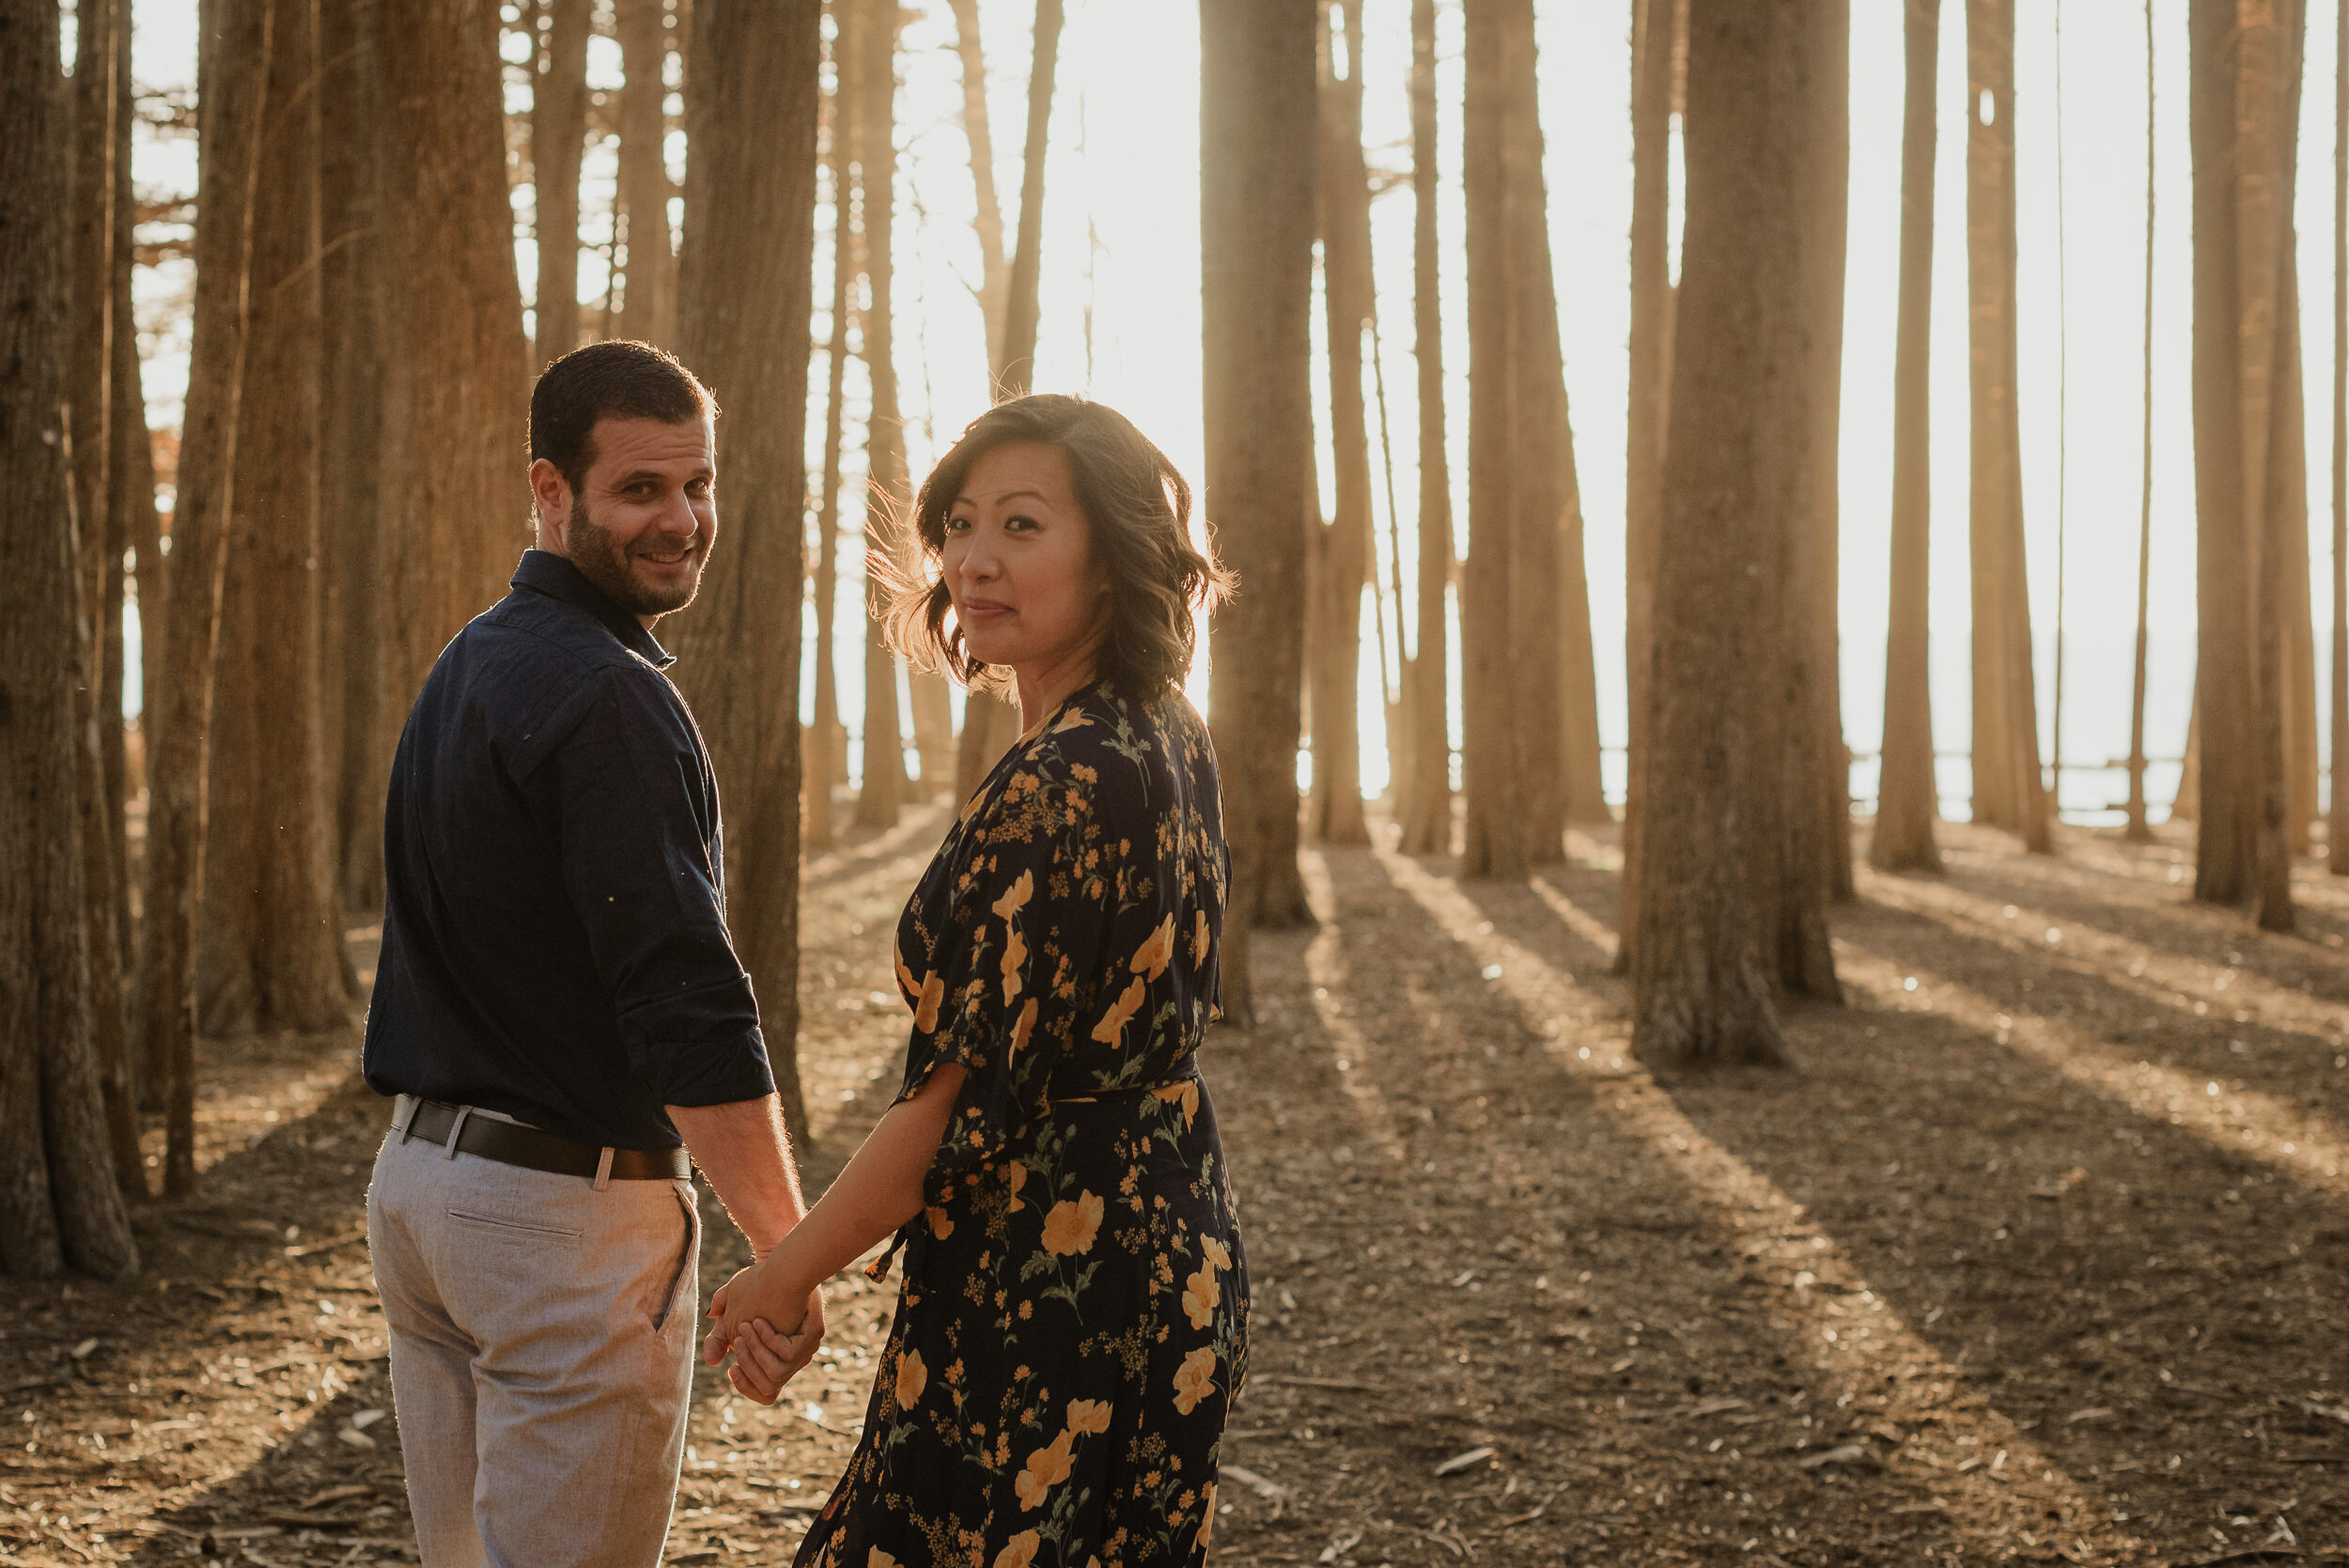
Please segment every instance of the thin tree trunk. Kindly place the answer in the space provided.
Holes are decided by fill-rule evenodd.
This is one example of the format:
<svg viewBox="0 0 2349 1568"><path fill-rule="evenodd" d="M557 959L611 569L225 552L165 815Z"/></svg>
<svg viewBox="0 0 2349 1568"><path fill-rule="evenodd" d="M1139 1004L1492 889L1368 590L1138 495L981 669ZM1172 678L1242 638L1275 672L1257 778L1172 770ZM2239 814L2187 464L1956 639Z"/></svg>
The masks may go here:
<svg viewBox="0 0 2349 1568"><path fill-rule="evenodd" d="M2327 842L2329 872L2349 876L2349 21L2337 13L2333 303L2331 523L2330 773Z"/></svg>
<svg viewBox="0 0 2349 1568"><path fill-rule="evenodd" d="M1973 570L1973 785L1975 820L2021 832L2034 852L2053 847L2039 758L2022 509L2016 369L2014 0L1966 0L1968 70L1968 219L1972 470L1969 528Z"/></svg>
<svg viewBox="0 0 2349 1568"><path fill-rule="evenodd" d="M849 297L858 261L851 168L855 120L848 50L850 0L830 0L834 21L832 54L834 86L822 110L828 140L825 155L833 213L832 289L828 319L826 410L815 563L815 710L802 786L804 842L814 847L833 841L832 790L846 775L845 729L840 720L835 637L843 407L849 331Z"/></svg>
<svg viewBox="0 0 2349 1568"><path fill-rule="evenodd" d="M1938 800L1934 770L1928 651L1930 609L1930 326L1940 0L1906 0L1906 95L1903 146L1902 214L1893 431L1893 482L1887 671L1878 807L1869 852L1870 864L1882 871L1938 871L1942 864L1935 834Z"/></svg>
<svg viewBox="0 0 2349 1568"><path fill-rule="evenodd" d="M1004 323L995 372L1001 396L1019 396L1032 389L1040 314L1040 258L1045 170L1058 43L1064 22L1064 0L1037 0L1017 243L1009 258Z"/></svg>
<svg viewBox="0 0 2349 1568"><path fill-rule="evenodd" d="M1454 561L1448 456L1446 452L1442 351L1434 0L1413 0L1411 92L1414 215L1414 318L1418 380L1420 487L1417 523L1416 647L1408 674L1406 701L1410 726L1409 765L1402 802L1402 851L1408 854L1448 854L1452 836L1449 719L1447 602Z"/></svg>
<svg viewBox="0 0 2349 1568"><path fill-rule="evenodd" d="M2141 377L2143 396L2139 525L2137 581L2137 617L2134 653L2126 837L2135 842L2152 841L2144 784L2146 762L2144 735L2148 653L2154 407L2154 301L2155 218L2155 31L2153 0L2145 0L2146 88L2146 224Z"/></svg>
<svg viewBox="0 0 2349 1568"><path fill-rule="evenodd" d="M1669 232L1671 201L1670 135L1684 6L1675 0L1633 0L1633 193L1626 480L1626 584L1627 761L1615 970L1627 974L1638 921L1640 843L1643 821L1645 757L1654 655L1653 608L1663 464L1668 432L1674 291L1670 277Z"/></svg>
<svg viewBox="0 0 2349 1568"><path fill-rule="evenodd" d="M956 26L963 99L963 126L969 153L975 200L975 228L981 252L982 280L977 292L990 372L1003 363L1002 345L1009 284L1009 262L1004 225L995 178L994 156L978 0L949 0Z"/></svg>
<svg viewBox="0 0 2349 1568"><path fill-rule="evenodd" d="M319 556L324 601L321 638L325 652L320 683L321 747L329 783L335 886L344 909L377 908L382 899L381 815L395 726L405 714L385 712L387 620L382 613L385 323L383 146L380 0L321 0L319 7L319 174L321 334L319 352Z"/></svg>
<svg viewBox="0 0 2349 1568"><path fill-rule="evenodd" d="M678 677L708 739L728 817L729 925L760 1002L761 1020L791 1137L803 1141L809 1133L797 1064L801 785L798 703L805 536L801 521L810 333L821 6L818 0L699 0L687 109L692 160L680 269L679 349L723 400L720 462L730 549L716 557L694 607L677 620Z"/></svg>
<svg viewBox="0 0 2349 1568"><path fill-rule="evenodd" d="M1224 816L1234 866L1222 958L1225 1012L1243 1026L1253 1020L1248 932L1310 923L1298 856L1297 743L1300 729L1307 489L1312 460L1310 323L1315 183L1315 0L1202 0L1201 200L1205 487L1221 556L1249 587L1219 608L1211 624L1211 707L1224 789Z"/></svg>
<svg viewBox="0 0 2349 1568"><path fill-rule="evenodd" d="M1370 842L1361 786L1360 681L1361 601L1373 552L1372 478L1363 389L1362 330L1372 305L1368 175L1361 146L1361 29L1359 0L1329 0L1318 33L1318 208L1330 379L1330 433L1336 477L1333 516L1318 528L1315 636L1308 657L1313 768L1308 814L1312 833L1328 844L1359 846ZM1347 44L1347 75L1337 75L1330 23L1340 17Z"/></svg>
<svg viewBox="0 0 2349 1568"><path fill-rule="evenodd" d="M2277 459L2270 484L2275 502L2271 524L2279 579L2277 608L2283 735L2286 850L2289 857L2306 855L2311 847L2311 828L2319 815L2320 774L2307 481L2307 445L2295 235L2288 239L2281 261L2285 277L2278 303L2281 318L2277 369L2275 427Z"/></svg>
<svg viewBox="0 0 2349 1568"><path fill-rule="evenodd" d="M207 17L200 56L200 96L209 106L203 120L195 247L196 276L187 421L178 465L164 698L148 739L149 810L139 1018L148 1037L145 1059L160 1066L167 1083L164 1191L182 1196L194 1187L194 945L203 901L205 812L213 688L251 308L247 280L263 128L262 101L272 46L277 0L222 0Z"/></svg>
<svg viewBox="0 0 2349 1568"><path fill-rule="evenodd" d="M591 0L544 0L549 22L532 101L531 137L537 272L535 294L537 364L541 368L579 345L581 330L578 287L580 209L579 190L589 102L585 72L592 8Z"/></svg>
<svg viewBox="0 0 2349 1568"><path fill-rule="evenodd" d="M1815 627L1795 577L1800 535L1812 529L1809 334L1812 279L1805 254L1817 231L1804 204L1784 199L1814 179L1825 28L1799 8L1754 7L1738 0L1692 0L1689 14L1687 225L1672 386L1675 424L1707 439L1673 442L1666 453L1656 584L1656 641L1646 767L1640 924L1632 947L1635 1046L1652 1061L1699 1063L1784 1059L1772 987L1783 905L1816 893L1784 877L1788 815L1813 803L1786 798L1790 751L1808 744L1801 694L1786 679Z"/></svg>
<svg viewBox="0 0 2349 1568"><path fill-rule="evenodd" d="M900 519L905 515L909 491L892 330L895 53L899 16L894 0L866 0L855 54L859 70L859 153L868 302L863 319L863 348L872 388L866 446L868 550L893 551L902 550ZM908 788L898 703L897 662L883 638L880 620L887 599L878 574L866 571L865 692L862 784L854 818L861 827L885 828L895 824Z"/></svg>
<svg viewBox="0 0 2349 1568"><path fill-rule="evenodd" d="M246 352L208 764L205 894L196 968L197 1028L206 1034L321 1031L347 1023L354 986L332 887L319 727L319 503L320 287L318 189L319 106L314 0L280 0L263 102L259 203L252 224Z"/></svg>
<svg viewBox="0 0 2349 1568"><path fill-rule="evenodd" d="M1850 822L1849 765L1841 715L1839 599L1840 427L1849 187L1849 0L1830 0L1815 8L1822 33L1815 60L1823 74L1812 106L1821 118L1809 206L1814 228L1809 258L1812 414L1811 483L1813 526L1807 536L1811 635L1803 651L1812 707L1812 745L1796 755L1797 801L1811 804L1794 818L1790 845L1799 862L1794 873L1820 878L1828 901L1849 901L1854 895ZM1832 970L1824 927L1790 931L1787 962L1805 994L1825 995ZM1809 909L1808 901L1796 901L1789 908Z"/></svg>
<svg viewBox="0 0 2349 1568"><path fill-rule="evenodd" d="M84 839L77 803L76 632L82 614L68 410L71 339L66 270L72 256L64 220L69 128L58 72L57 9L48 0L0 2L0 476L10 501L0 528L0 1272L52 1276L67 1264L113 1280L135 1272L138 1256L112 1165L91 1029L84 888Z"/></svg>
<svg viewBox="0 0 2349 1568"><path fill-rule="evenodd" d="M614 0L614 31L623 57L624 83L617 96L616 116L619 142L616 196L627 235L622 308L616 329L617 336L666 346L675 338L677 285L668 215L670 187L665 160L665 69L668 48L662 0Z"/></svg>
<svg viewBox="0 0 2349 1568"><path fill-rule="evenodd" d="M2194 182L2194 413L2197 464L2199 650L2197 715L2200 723L2196 897L2206 902L2252 905L2262 925L2287 929L2292 920L2285 841L2279 571L2270 471L2278 456L2273 382L2278 367L2278 313L2289 241L2290 170L2287 69L2297 74L2296 7L2269 0L2197 0L2191 8Z"/></svg>

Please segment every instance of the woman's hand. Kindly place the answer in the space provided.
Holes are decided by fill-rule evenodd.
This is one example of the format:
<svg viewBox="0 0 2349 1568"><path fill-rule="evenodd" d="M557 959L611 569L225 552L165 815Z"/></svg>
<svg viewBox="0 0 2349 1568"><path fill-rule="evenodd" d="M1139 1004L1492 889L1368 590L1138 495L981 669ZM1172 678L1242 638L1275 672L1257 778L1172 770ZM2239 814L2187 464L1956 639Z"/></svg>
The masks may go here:
<svg viewBox="0 0 2349 1568"><path fill-rule="evenodd" d="M780 1280L780 1272L763 1260L739 1272L714 1295L708 1315L715 1321L703 1345L704 1360L713 1366L724 1360L729 1351L735 1356L728 1378L739 1392L761 1405L772 1404L786 1383L807 1365L821 1339L824 1322L820 1291L799 1296Z"/></svg>

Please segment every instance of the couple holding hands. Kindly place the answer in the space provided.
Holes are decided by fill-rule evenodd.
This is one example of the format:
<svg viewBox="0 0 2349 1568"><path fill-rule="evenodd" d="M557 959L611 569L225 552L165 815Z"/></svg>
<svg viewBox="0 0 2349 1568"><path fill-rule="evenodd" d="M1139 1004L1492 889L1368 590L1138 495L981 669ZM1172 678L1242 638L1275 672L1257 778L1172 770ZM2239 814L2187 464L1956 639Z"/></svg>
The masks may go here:
<svg viewBox="0 0 2349 1568"><path fill-rule="evenodd" d="M550 365L532 393L529 442L537 534L503 600L473 620L440 655L399 740L387 800L384 940L364 1047L366 1080L397 1104L370 1184L368 1222L412 1510L426 1568L652 1565L661 1554L679 1470L697 1335L698 1165L756 1257L713 1296L700 1355L762 1404L811 1359L823 1331L821 1283L888 1239L902 1285L859 1442L797 1559L825 1568L1121 1568L1203 1561L1215 1520L1220 1440L1247 1358L1246 1267L1213 1110L1193 1057L1216 1011L1227 861L1209 737L1180 691L1193 653L1193 617L1229 581L1189 537L1190 489L1167 458L1120 414L1074 397L1023 396L979 417L922 485L913 517L925 570L899 591L889 621L898 647L968 683L1009 686L1026 731L966 803L901 914L894 963L910 1025L900 1093L819 1203L803 1204L746 975L727 936L718 788L652 626L691 602L717 533L715 403L682 364L640 343L587 346Z"/></svg>

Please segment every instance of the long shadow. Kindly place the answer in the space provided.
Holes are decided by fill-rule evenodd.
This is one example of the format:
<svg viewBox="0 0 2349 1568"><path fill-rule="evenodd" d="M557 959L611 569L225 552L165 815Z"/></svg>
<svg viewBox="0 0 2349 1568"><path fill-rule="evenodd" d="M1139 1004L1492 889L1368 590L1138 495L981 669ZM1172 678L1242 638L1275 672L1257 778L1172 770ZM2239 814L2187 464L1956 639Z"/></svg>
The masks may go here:
<svg viewBox="0 0 2349 1568"><path fill-rule="evenodd" d="M2338 1424L2307 1407L2340 1399L2349 1312L2338 1284L2349 1254L2349 1203L2083 1088L2051 1065L1944 1017L1859 1008L1806 1011L1792 1019L1799 1073L1680 1079L1667 1090L1690 1123L1796 1201L1853 1257L1867 1284L2073 1478L2100 1486L2112 1506L2109 1533L2161 1560L2194 1560L2215 1549L2258 1547L2283 1516L2310 1546L2349 1539L2349 1450ZM1968 939L1925 921L1874 917L1850 939L1946 972ZM1571 963L1575 941L1552 913L1511 892L1470 892L1496 929ZM1979 988L2015 956L1978 941L1961 978Z"/></svg>
<svg viewBox="0 0 2349 1568"><path fill-rule="evenodd" d="M1391 1100L1420 1110L1377 1226L1348 1226L1343 1197L1310 1196L1302 1222L1321 1229L1330 1263L1352 1263L1344 1325L1385 1320L1406 1348L1361 1373L1378 1407L1397 1406L1396 1388L1416 1381L1426 1407L1427 1367L1445 1368L1459 1424L1428 1422L1388 1441L1395 1467L1377 1503L1396 1525L1441 1539L1447 1529L1505 1561L1554 1560L1561 1546L1603 1561L1648 1561L1768 1548L1782 1561L1910 1562L1985 1544L1938 1514L1922 1469L1885 1471L1855 1483L1838 1464L1806 1468L1792 1454L1797 1442L1827 1451L1896 1405L1826 1371L1734 1251L1715 1203L1664 1150L1623 1123L1617 1095L1642 1094L1629 1069L1568 1070L1558 1055L1619 1022L1604 975L1610 954L1571 935L1531 889L1477 888L1470 895L1496 930L1532 946L1582 990L1573 1032L1555 1040L1547 1018L1529 1017L1370 854L1327 854L1340 917L1330 925L1360 1034L1347 1048ZM1500 1448L1499 1471L1470 1467L1480 1483L1427 1480L1451 1448L1473 1442ZM1271 1474L1286 1482L1311 1455L1276 1437L1287 1466ZM1279 1103L1286 1070L1251 1084L1254 1097ZM1311 1420L1283 1407L1277 1418L1323 1437ZM1392 1551L1374 1534L1360 1550Z"/></svg>
<svg viewBox="0 0 2349 1568"><path fill-rule="evenodd" d="M1840 936L1868 952L1963 984L2008 1013L2079 1020L2111 1045L2227 1085L2281 1096L2329 1116L2339 1129L2349 1135L2349 1075L2337 1066L2341 1048L2327 1036L2256 1021L2237 1022L2217 1015L2201 1017L2114 983L2080 962L2053 952L2011 946L1944 924L1923 912L1874 904L1860 907L1840 923Z"/></svg>
<svg viewBox="0 0 2349 1568"><path fill-rule="evenodd" d="M832 846L809 858L801 875L802 894L845 883L895 859L932 848L953 822L952 814L944 803L932 801L906 807L897 826L879 830L845 826Z"/></svg>

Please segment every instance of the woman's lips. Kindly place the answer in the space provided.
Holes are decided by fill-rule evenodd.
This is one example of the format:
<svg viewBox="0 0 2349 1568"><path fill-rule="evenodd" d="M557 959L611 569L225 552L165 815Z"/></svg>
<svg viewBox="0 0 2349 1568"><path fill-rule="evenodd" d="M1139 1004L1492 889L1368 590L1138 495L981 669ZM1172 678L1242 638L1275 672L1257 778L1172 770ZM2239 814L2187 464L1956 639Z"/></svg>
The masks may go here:
<svg viewBox="0 0 2349 1568"><path fill-rule="evenodd" d="M966 600L959 608L959 614L966 623L980 623L1008 615L1012 611L1011 607L998 601L983 599Z"/></svg>

